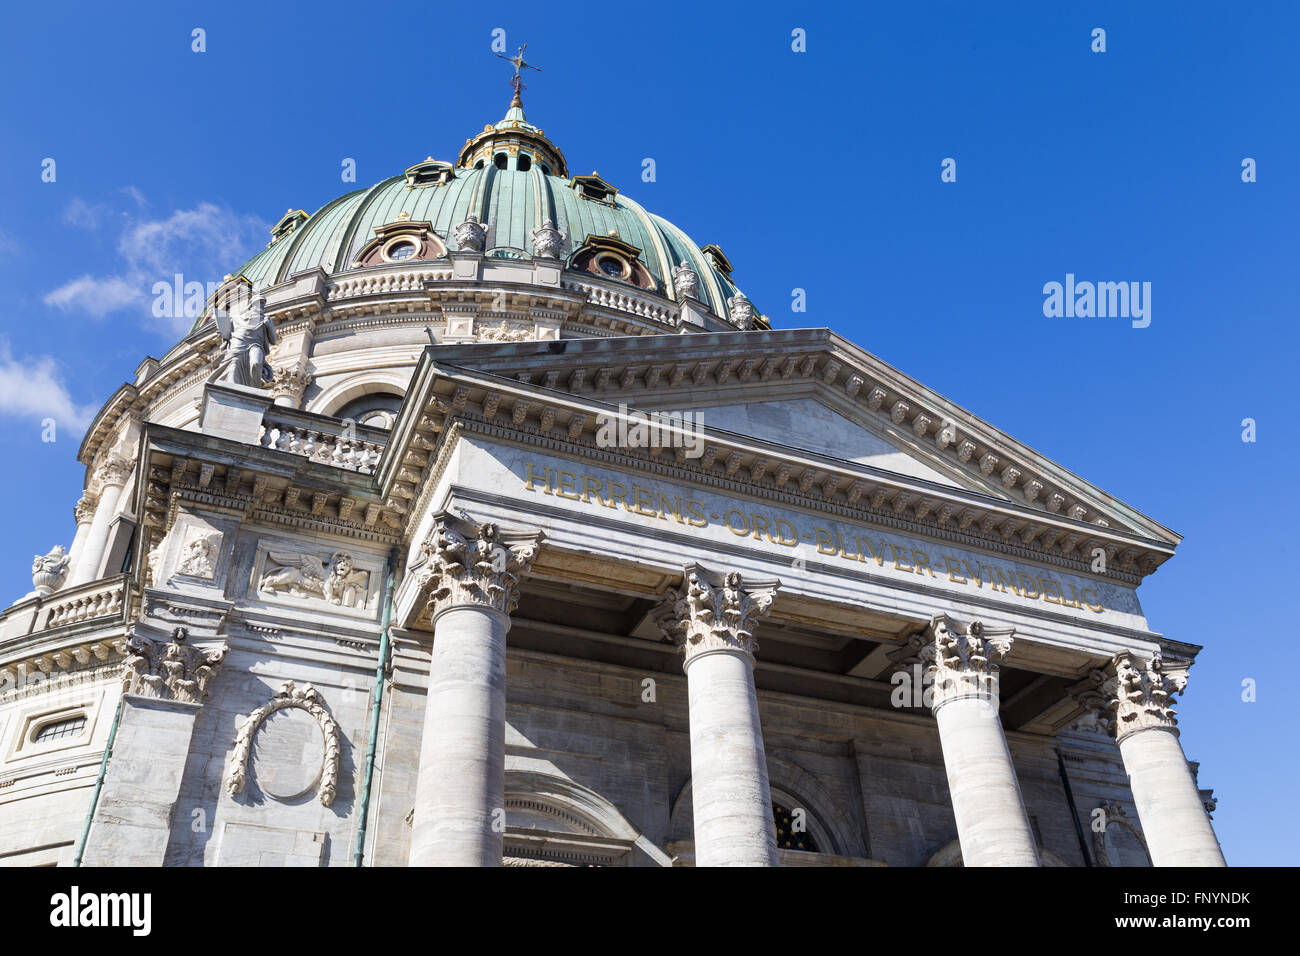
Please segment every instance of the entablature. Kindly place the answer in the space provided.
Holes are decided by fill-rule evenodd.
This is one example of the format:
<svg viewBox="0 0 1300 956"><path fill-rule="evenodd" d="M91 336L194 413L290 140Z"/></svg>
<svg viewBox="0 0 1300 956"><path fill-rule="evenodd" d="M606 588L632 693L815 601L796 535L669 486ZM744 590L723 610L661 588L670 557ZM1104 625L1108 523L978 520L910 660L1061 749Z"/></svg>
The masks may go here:
<svg viewBox="0 0 1300 956"><path fill-rule="evenodd" d="M414 377L408 399L377 473L388 507L419 498L424 476L418 468L392 466L407 445L424 454L444 441L449 423L520 443L544 446L591 459L622 463L689 482L729 488L780 501L809 505L847 517L1063 567L1089 575L1097 548L1107 556L1106 578L1136 586L1143 576L1174 552L1171 546L1136 533L1038 509L1026 504L709 428L695 437L703 443L700 457L689 458L684 440L674 448L603 448L597 436L602 420L627 423L631 412L577 391L584 368L568 374L569 390L532 384L533 372L519 372L519 379L437 362L427 351ZM608 364L596 368L594 378L612 380L618 369ZM548 384L559 385L564 369L541 373ZM561 346L553 354L567 354Z"/></svg>

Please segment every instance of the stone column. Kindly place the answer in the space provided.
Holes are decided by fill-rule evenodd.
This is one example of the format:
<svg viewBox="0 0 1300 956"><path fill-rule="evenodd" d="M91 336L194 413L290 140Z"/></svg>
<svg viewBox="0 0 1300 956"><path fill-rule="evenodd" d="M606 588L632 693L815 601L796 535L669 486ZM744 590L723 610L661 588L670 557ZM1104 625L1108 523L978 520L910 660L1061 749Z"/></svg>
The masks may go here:
<svg viewBox="0 0 1300 956"><path fill-rule="evenodd" d="M686 566L683 586L670 595L660 614L661 627L682 646L688 685L695 857L697 866L778 866L771 796L753 675L754 655L758 646L753 634L758 619L769 611L780 583L774 579L747 581L736 571L720 576L693 564Z"/></svg>
<svg viewBox="0 0 1300 956"><path fill-rule="evenodd" d="M977 620L965 626L941 613L898 661L905 665L922 664L927 685L922 700L932 708L938 727L963 862L965 867L994 866L1039 866L1037 850L999 714L998 663L1011 650L1014 628L990 630Z"/></svg>
<svg viewBox="0 0 1300 956"><path fill-rule="evenodd" d="M1144 664L1127 651L1118 653L1106 670L1096 670L1072 690L1078 701L1099 715L1102 723L1116 739L1130 783L1146 843L1154 866L1227 866L1194 777L1180 743L1172 697L1185 689L1190 662L1167 667L1158 652Z"/></svg>
<svg viewBox="0 0 1300 956"><path fill-rule="evenodd" d="M494 524L476 525L445 512L437 516L433 532L422 549L426 561L414 571L430 589L429 602L434 634L409 860L412 866L500 866L504 834L505 666L506 637L521 578L527 573L543 536L540 532L503 532Z"/></svg>
<svg viewBox="0 0 1300 956"><path fill-rule="evenodd" d="M68 553L69 557L69 567L75 570L78 564L81 553L94 516L97 497L88 491L79 499L74 508L74 515L77 529L71 546Z"/></svg>
<svg viewBox="0 0 1300 956"><path fill-rule="evenodd" d="M122 710L114 747L83 856L83 865L160 867L164 864L194 726L210 681L229 649L224 643L203 649L187 644L188 630L178 626L166 644L138 634L128 638L123 683Z"/></svg>
<svg viewBox="0 0 1300 956"><path fill-rule="evenodd" d="M95 580L102 560L111 525L123 487L132 467L132 461L114 456L107 459L97 473L94 484L99 488L97 504L76 565L65 586L72 587Z"/></svg>

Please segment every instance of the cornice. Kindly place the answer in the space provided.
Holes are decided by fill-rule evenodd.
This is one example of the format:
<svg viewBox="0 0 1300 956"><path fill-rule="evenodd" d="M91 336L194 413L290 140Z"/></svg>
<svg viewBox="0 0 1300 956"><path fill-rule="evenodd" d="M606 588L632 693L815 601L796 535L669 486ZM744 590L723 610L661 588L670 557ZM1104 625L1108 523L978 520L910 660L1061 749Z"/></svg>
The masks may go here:
<svg viewBox="0 0 1300 956"><path fill-rule="evenodd" d="M565 340L565 346L541 348L535 343L522 343L511 351L488 351L473 345L458 346L457 353L440 353L439 359L565 392L644 404L645 408L669 406L676 400L689 396L697 406L702 392L739 402L756 387L811 389L832 407L955 479L1047 516L1060 516L1102 529L1113 526L1174 548L1179 536L865 352L825 329L641 337L612 341Z"/></svg>
<svg viewBox="0 0 1300 956"><path fill-rule="evenodd" d="M707 428L704 455L690 460L680 450L600 448L595 439L598 415L619 416L617 407L586 396L576 396L462 367L436 364L428 351L417 368L406 405L375 473L387 508L409 513L411 501L425 502L432 462L441 462L461 430L531 447L653 473L682 483L702 485L838 515L1091 575L1091 551L1099 547L1116 560L1107 570L1105 578L1136 586L1144 574L1143 567L1153 567L1173 553L1169 546L1122 529L1104 527L1034 509L1024 504Z"/></svg>
<svg viewBox="0 0 1300 956"><path fill-rule="evenodd" d="M308 459L295 453L260 447L147 423L141 443L147 478L137 489L137 512L141 517L142 553L148 554L169 530L175 517L175 502L186 502L228 512L266 525L277 525L303 532L389 547L398 540L399 516L382 508L372 476ZM307 422L317 416L277 409Z"/></svg>

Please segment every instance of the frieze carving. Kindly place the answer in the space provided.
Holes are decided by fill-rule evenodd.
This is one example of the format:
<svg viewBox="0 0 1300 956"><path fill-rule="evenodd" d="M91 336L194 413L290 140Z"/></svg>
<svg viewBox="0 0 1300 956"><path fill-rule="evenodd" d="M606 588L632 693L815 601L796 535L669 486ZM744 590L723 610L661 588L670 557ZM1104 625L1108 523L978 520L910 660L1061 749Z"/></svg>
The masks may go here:
<svg viewBox="0 0 1300 956"><path fill-rule="evenodd" d="M422 560L414 571L422 589L429 588L428 605L432 616L450 607L465 605L486 607L509 614L517 604L520 579L529 571L544 536L540 531L505 532L493 523L478 524L447 512L436 515L432 532L421 548Z"/></svg>
<svg viewBox="0 0 1300 956"><path fill-rule="evenodd" d="M679 265L673 268L672 273L674 285L678 293L679 301L688 298L698 299L700 276L684 261Z"/></svg>
<svg viewBox="0 0 1300 956"><path fill-rule="evenodd" d="M504 318L498 325L486 327L478 331L477 336L480 341L511 342L525 341L533 338L535 334L532 328L511 328Z"/></svg>
<svg viewBox="0 0 1300 956"><path fill-rule="evenodd" d="M336 798L341 754L341 736L337 723L324 705L318 691L309 683L299 687L291 680L286 680L269 702L256 709L243 719L236 734L235 746L228 764L226 788L232 797L244 791L247 781L249 759L254 738L258 729L270 715L287 708L297 708L305 711L316 720L324 739L324 755L317 785L317 796L323 806L330 807Z"/></svg>
<svg viewBox="0 0 1300 956"><path fill-rule="evenodd" d="M683 584L671 592L656 613L659 625L669 639L681 647L686 664L703 652L719 650L738 650L752 657L759 646L754 634L758 621L769 613L781 583L775 579L746 580L737 570L720 574L708 571L695 563L685 566Z"/></svg>
<svg viewBox="0 0 1300 956"><path fill-rule="evenodd" d="M1093 669L1085 679L1070 689L1077 702L1096 715L1106 731L1120 741L1131 734L1145 729L1165 729L1177 734L1176 712L1171 705L1174 696L1183 692L1188 680L1186 662L1167 667L1159 651L1144 663L1128 651L1121 651L1105 669Z"/></svg>
<svg viewBox="0 0 1300 956"><path fill-rule="evenodd" d="M201 704L207 692L207 687L229 649L225 643L207 650L188 645L188 628L176 626L169 641L165 643L137 634L131 634L126 641L127 660L123 672L123 693L176 701Z"/></svg>
<svg viewBox="0 0 1300 956"><path fill-rule="evenodd" d="M184 546L176 570L178 574L211 579L214 575L222 534L214 532L200 532L191 538ZM151 565L151 572L156 573L156 568Z"/></svg>
<svg viewBox="0 0 1300 956"><path fill-rule="evenodd" d="M913 637L905 647L892 656L900 669L920 665L922 682L933 690L927 701L933 710L952 700L975 697L997 703L1000 662L1008 655L1013 645L1014 628L989 628L977 620L964 625L944 613L935 614L925 631Z"/></svg>
<svg viewBox="0 0 1300 956"><path fill-rule="evenodd" d="M259 591L272 594L283 594L303 598L320 598L331 604L354 608L365 608L368 599L370 572L356 568L351 553L337 550L330 556L328 565L318 556L307 553L283 552L267 552L268 565L272 565L263 571L258 587Z"/></svg>

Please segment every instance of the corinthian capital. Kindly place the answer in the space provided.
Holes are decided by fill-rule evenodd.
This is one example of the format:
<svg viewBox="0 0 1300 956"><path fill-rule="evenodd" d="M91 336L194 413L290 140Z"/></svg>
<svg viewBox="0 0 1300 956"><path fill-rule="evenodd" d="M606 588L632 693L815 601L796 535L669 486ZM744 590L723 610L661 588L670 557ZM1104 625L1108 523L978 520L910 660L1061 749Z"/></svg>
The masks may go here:
<svg viewBox="0 0 1300 956"><path fill-rule="evenodd" d="M121 485L125 483L133 464L130 460L116 455L110 455L101 465L95 475L95 484L98 489L110 485Z"/></svg>
<svg viewBox="0 0 1300 956"><path fill-rule="evenodd" d="M1127 651L1121 651L1106 668L1093 670L1083 681L1071 688L1071 694L1080 704L1097 715L1104 728L1119 741L1133 733L1148 729L1164 729L1177 733L1176 711L1171 706L1172 698L1184 690L1187 683L1187 662L1167 666L1158 651L1145 663Z"/></svg>
<svg viewBox="0 0 1300 956"><path fill-rule="evenodd" d="M683 585L670 593L658 612L660 628L681 647L687 664L701 653L718 650L738 650L752 657L757 652L758 643L753 634L759 619L768 614L781 583L775 579L745 580L739 572L733 571L723 574L709 571L695 564L685 565Z"/></svg>
<svg viewBox="0 0 1300 956"><path fill-rule="evenodd" d="M516 607L520 580L529 570L544 536L541 531L503 531L493 523L476 524L447 512L436 515L433 530L421 549L424 561L415 569L422 587L430 587L428 605L433 616L448 608L467 605L491 608L508 615Z"/></svg>
<svg viewBox="0 0 1300 956"><path fill-rule="evenodd" d="M214 648L202 649L187 644L188 632L185 627L176 627L169 642L163 643L138 634L130 635L126 643L127 660L123 671L123 693L200 704L206 695L208 684L227 653L228 645L222 644Z"/></svg>
<svg viewBox="0 0 1300 956"><path fill-rule="evenodd" d="M1013 645L1014 628L988 628L978 620L963 624L942 613L933 616L927 629L914 637L903 650L892 656L900 668L921 664L923 681L933 687L924 697L933 710L951 700L966 697L976 697L996 701L1000 667L998 663L1008 655Z"/></svg>
<svg viewBox="0 0 1300 956"><path fill-rule="evenodd" d="M93 519L94 513L98 500L97 496L88 492L79 499L74 507L74 515L76 524L80 525L89 523Z"/></svg>
<svg viewBox="0 0 1300 956"><path fill-rule="evenodd" d="M270 393L273 399L286 399L292 408L300 407L304 392L314 378L301 363L272 366L272 378L270 386Z"/></svg>

